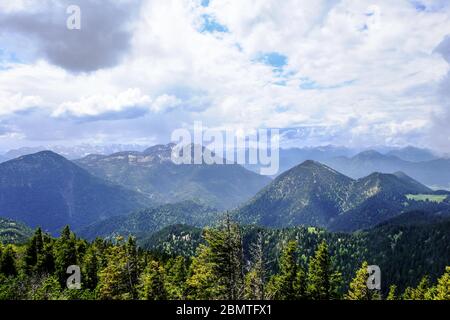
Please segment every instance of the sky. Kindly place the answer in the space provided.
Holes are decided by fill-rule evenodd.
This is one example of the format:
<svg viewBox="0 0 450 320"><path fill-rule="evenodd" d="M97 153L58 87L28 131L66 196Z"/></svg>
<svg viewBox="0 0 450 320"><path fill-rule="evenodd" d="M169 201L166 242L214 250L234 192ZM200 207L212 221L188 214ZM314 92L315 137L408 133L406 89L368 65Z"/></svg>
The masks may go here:
<svg viewBox="0 0 450 320"><path fill-rule="evenodd" d="M281 128L283 143L298 147L330 144L353 147L414 145L444 152L450 152L450 2L443 0L352 0L282 0L157 0L0 0L0 149L42 145L110 144L114 143L145 144L168 143L173 129L190 128L199 120L207 128L251 131L262 128ZM69 30L66 26L68 5L78 5L81 10L81 30Z"/></svg>

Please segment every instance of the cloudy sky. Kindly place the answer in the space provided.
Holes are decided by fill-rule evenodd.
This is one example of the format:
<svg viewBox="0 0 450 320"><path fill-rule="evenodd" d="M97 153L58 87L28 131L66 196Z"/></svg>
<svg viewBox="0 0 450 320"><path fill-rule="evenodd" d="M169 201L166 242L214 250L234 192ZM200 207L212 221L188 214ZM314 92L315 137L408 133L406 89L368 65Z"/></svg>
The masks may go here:
<svg viewBox="0 0 450 320"><path fill-rule="evenodd" d="M0 0L0 149L41 145L134 143L145 144L169 142L172 130L182 127L190 128L196 120L211 128L255 129L260 128L283 128L283 139L298 146L331 144L361 147L380 145L400 146L410 144L450 152L450 13L450 3L445 0L374 0L370 1L322 0L209 0L14 0ZM81 30L67 30L67 7L73 3L81 8Z"/></svg>

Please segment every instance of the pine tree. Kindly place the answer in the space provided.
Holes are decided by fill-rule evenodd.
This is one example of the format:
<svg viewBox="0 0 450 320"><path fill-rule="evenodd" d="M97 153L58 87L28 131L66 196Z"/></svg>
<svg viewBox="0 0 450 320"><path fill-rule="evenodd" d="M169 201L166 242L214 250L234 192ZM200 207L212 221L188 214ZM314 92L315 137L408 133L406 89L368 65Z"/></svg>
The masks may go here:
<svg viewBox="0 0 450 320"><path fill-rule="evenodd" d="M211 255L210 259L220 285L224 287L223 298L230 300L237 300L243 297L244 282L243 265L243 256L242 237L240 228L236 223L232 222L230 216L227 214L219 229L206 229L203 236L211 249Z"/></svg>
<svg viewBox="0 0 450 320"><path fill-rule="evenodd" d="M192 260L192 262L189 268L189 275L186 281L187 289L187 295L188 299L210 300L211 299L225 299L225 293L224 295L225 288L221 281L219 281L219 276L216 271L215 262L212 261L213 254L211 247L201 244L197 249L196 255Z"/></svg>
<svg viewBox="0 0 450 320"><path fill-rule="evenodd" d="M439 278L436 286L432 293L428 296L434 300L450 300L450 266L447 266L443 275Z"/></svg>
<svg viewBox="0 0 450 320"><path fill-rule="evenodd" d="M187 275L186 260L183 256L179 256L174 259L170 259L166 264L165 283L164 285L166 289L168 299L181 300L186 299L186 285Z"/></svg>
<svg viewBox="0 0 450 320"><path fill-rule="evenodd" d="M83 288L91 290L95 289L98 283L98 262L96 249L94 245L91 245L87 250L83 258L82 271L82 282Z"/></svg>
<svg viewBox="0 0 450 320"><path fill-rule="evenodd" d="M367 285L367 281L369 277L368 266L368 262L364 261L361 267L357 272L353 280L351 281L349 290L345 297L346 300L380 300L380 294L377 290L373 290L369 289Z"/></svg>
<svg viewBox="0 0 450 320"><path fill-rule="evenodd" d="M389 288L389 290L386 300L398 300L396 290L397 292L397 286L395 285L391 285Z"/></svg>
<svg viewBox="0 0 450 320"><path fill-rule="evenodd" d="M63 229L59 238L56 242L55 247L55 263L56 275L58 278L62 287L66 286L67 274L67 268L71 265L77 265L77 261L76 240L75 236L70 230L69 226L67 226Z"/></svg>
<svg viewBox="0 0 450 320"><path fill-rule="evenodd" d="M430 283L429 278L428 276L424 276L416 288L407 288L404 293L403 295L403 299L406 300L425 300L428 293L430 289Z"/></svg>
<svg viewBox="0 0 450 320"><path fill-rule="evenodd" d="M56 276L52 276L44 278L42 282L35 292L33 292L31 298L35 300L57 300L61 298L61 296L62 290L60 285L59 280Z"/></svg>
<svg viewBox="0 0 450 320"><path fill-rule="evenodd" d="M38 262L39 255L43 252L42 231L40 228L37 228L35 232L28 242L26 247L24 259L25 267L25 273L29 274L36 271L36 266Z"/></svg>
<svg viewBox="0 0 450 320"><path fill-rule="evenodd" d="M328 246L324 240L319 246L315 253L314 257L310 259L307 278L308 285L307 286L307 292L308 298L315 300L327 300L336 298L338 290L340 277L338 273L334 272L331 265L331 259L328 250Z"/></svg>
<svg viewBox="0 0 450 320"><path fill-rule="evenodd" d="M135 239L133 237L129 237L127 243L125 247L126 257L126 269L128 281L128 292L130 292L132 299L136 299L137 297L136 285L138 284L139 276L139 262L137 248Z"/></svg>
<svg viewBox="0 0 450 320"><path fill-rule="evenodd" d="M164 269L159 262L155 261L151 261L146 269L141 276L140 280L139 293L139 297L144 300L163 300L167 299L167 292L164 285Z"/></svg>
<svg viewBox="0 0 450 320"><path fill-rule="evenodd" d="M0 274L7 276L13 277L17 275L16 258L16 254L12 246L8 245L3 251L0 258Z"/></svg>
<svg viewBox="0 0 450 320"><path fill-rule="evenodd" d="M99 279L96 291L100 300L130 300L132 297L129 291L129 278L127 266L127 257L123 245L116 245L109 248L106 254L106 265L99 273Z"/></svg>

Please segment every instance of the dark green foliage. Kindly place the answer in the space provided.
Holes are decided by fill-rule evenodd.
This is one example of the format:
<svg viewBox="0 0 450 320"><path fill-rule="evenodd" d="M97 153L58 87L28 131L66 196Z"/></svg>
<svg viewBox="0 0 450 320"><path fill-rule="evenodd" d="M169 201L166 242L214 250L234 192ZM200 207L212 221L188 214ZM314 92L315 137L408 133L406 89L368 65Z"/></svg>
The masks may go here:
<svg viewBox="0 0 450 320"><path fill-rule="evenodd" d="M444 268L448 258L442 250L447 244L443 243L437 249L440 255L427 255L427 259L441 259L443 267L434 274L423 268L423 273L417 278L410 278L411 272L403 277L400 282L389 282L389 275L383 271L386 265L393 262L401 271L402 265L393 257L398 255L406 261L411 251L396 251L402 247L403 236L409 241L430 236L427 223L414 230L411 226L390 225L386 224L366 233L348 234L332 234L316 228L298 228L277 230L238 226L227 217L219 227L204 229L203 241L198 241L196 253L190 257L164 255L138 248L134 238L125 239L118 237L113 242L97 239L91 243L77 238L67 226L55 240L38 229L27 244L19 246L12 245L0 246L0 299L37 299L41 300L66 299L234 299L335 299L372 300L384 297L389 300L400 299L429 299L450 300L450 267ZM366 260L380 265L382 272L382 286L386 291L381 296L379 292L369 292L365 286L367 266ZM66 267L71 264L81 265L82 281L80 290L66 289ZM392 240L387 247L367 250L371 242L377 244L373 237L388 238ZM178 227L172 231L186 232L185 228ZM387 255L377 257L380 251ZM421 246L427 251L428 243ZM447 225L441 230L450 230ZM404 291L405 284L410 284ZM429 246L439 246L435 243Z"/></svg>
<svg viewBox="0 0 450 320"><path fill-rule="evenodd" d="M162 205L154 208L141 210L133 213L127 216L119 216L110 218L93 224L80 230L79 234L86 239L95 239L96 237L111 238L120 235L127 237L131 235L135 236L148 235L161 230L165 227L179 224L183 224L201 227L211 224L216 221L219 214L216 209L204 206L192 201L185 201L179 203Z"/></svg>

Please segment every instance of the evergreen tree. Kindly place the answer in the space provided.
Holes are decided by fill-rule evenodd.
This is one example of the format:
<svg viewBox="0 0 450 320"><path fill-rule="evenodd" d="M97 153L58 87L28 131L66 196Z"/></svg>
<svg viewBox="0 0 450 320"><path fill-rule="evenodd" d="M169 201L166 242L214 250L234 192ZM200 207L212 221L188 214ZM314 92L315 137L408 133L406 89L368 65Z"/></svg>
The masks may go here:
<svg viewBox="0 0 450 320"><path fill-rule="evenodd" d="M30 239L27 244L25 252L24 261L25 273L29 274L36 271L36 266L38 262L38 256L42 253L43 249L42 236L42 232L40 228L37 228L34 234Z"/></svg>
<svg viewBox="0 0 450 320"><path fill-rule="evenodd" d="M127 265L127 255L122 245L116 245L109 248L106 258L107 264L99 273L99 281L96 289L99 299L106 300L128 300L132 298L132 296L129 291L129 277Z"/></svg>
<svg viewBox="0 0 450 320"><path fill-rule="evenodd" d="M167 292L164 285L164 269L159 262L155 261L151 261L146 269L141 276L140 280L139 297L144 300L163 300L167 299Z"/></svg>
<svg viewBox="0 0 450 320"><path fill-rule="evenodd" d="M67 272L67 268L71 265L77 265L77 261L76 240L75 236L70 230L69 226L67 226L63 229L59 238L56 242L55 247L55 265L56 275L58 278L62 287L66 287L66 281L68 276L66 272Z"/></svg>
<svg viewBox="0 0 450 320"><path fill-rule="evenodd" d="M361 267L357 272L353 280L351 281L349 290L345 297L346 300L380 300L380 295L379 291L375 289L373 290L369 289L367 285L367 281L370 275L367 269L368 268L368 264L365 260Z"/></svg>
<svg viewBox="0 0 450 320"><path fill-rule="evenodd" d="M128 281L128 291L133 299L137 298L136 284L138 284L139 276L139 270L138 253L135 239L133 237L129 237L127 243L125 247L126 257L126 269Z"/></svg>
<svg viewBox="0 0 450 320"><path fill-rule="evenodd" d="M269 283L268 288L271 297L277 300L292 300L304 298L306 286L305 283L305 273L298 263L297 252L297 247L298 245L296 241L290 241L283 250L281 256L279 266L280 272L272 277Z"/></svg>
<svg viewBox="0 0 450 320"><path fill-rule="evenodd" d="M58 278L55 276L51 276L49 277L45 277L40 285L31 295L31 299L36 300L57 300L61 298L62 289Z"/></svg>
<svg viewBox="0 0 450 320"><path fill-rule="evenodd" d="M429 295L429 299L438 300L450 300L450 266L447 266L444 273L438 280L437 284L434 289Z"/></svg>
<svg viewBox="0 0 450 320"><path fill-rule="evenodd" d="M225 288L223 284L219 281L219 277L215 270L216 270L215 263L212 258L213 255L211 247L201 244L197 249L196 255L192 260L192 262L189 268L189 275L186 281L187 289L187 295L188 299L197 299L201 300L218 299L223 299L225 298L224 294Z"/></svg>
<svg viewBox="0 0 450 320"><path fill-rule="evenodd" d="M230 300L242 299L243 295L244 280L243 267L243 256L242 237L240 228L236 223L232 222L229 215L227 214L220 228L216 229L206 229L204 235L206 241L211 250L211 255L210 259L215 273L216 273L220 286L224 288L223 294L223 298Z"/></svg>
<svg viewBox="0 0 450 320"><path fill-rule="evenodd" d="M253 264L250 270L245 277L245 290L244 294L246 299L264 300L266 296L265 292L266 272L266 264L264 258L263 238L261 232L259 232L255 243L253 243L250 251L252 259Z"/></svg>
<svg viewBox="0 0 450 320"><path fill-rule="evenodd" d="M170 259L167 263L165 270L166 270L165 279L165 286L167 293L167 298L177 300L186 299L186 285L187 275L186 260L183 256L179 256L174 259Z"/></svg>
<svg viewBox="0 0 450 320"><path fill-rule="evenodd" d="M327 300L337 298L337 294L338 290L340 277L338 273L334 272L331 265L331 259L328 250L328 246L324 240L318 247L314 256L310 259L307 277L307 292L308 298L315 300Z"/></svg>
<svg viewBox="0 0 450 320"><path fill-rule="evenodd" d="M428 276L424 276L416 288L407 288L404 293L403 298L405 300L425 300L428 293L430 289L430 285L429 278Z"/></svg>
<svg viewBox="0 0 450 320"><path fill-rule="evenodd" d="M93 244L87 250L85 255L84 255L82 267L82 280L83 288L91 290L95 289L98 283L98 262L96 248Z"/></svg>
<svg viewBox="0 0 450 320"><path fill-rule="evenodd" d="M396 290L397 292L397 286L395 285L391 285L389 288L389 290L386 300L398 300Z"/></svg>
<svg viewBox="0 0 450 320"><path fill-rule="evenodd" d="M9 276L13 277L17 275L16 258L16 254L12 246L8 245L3 251L0 258L0 274L4 274L5 276Z"/></svg>

